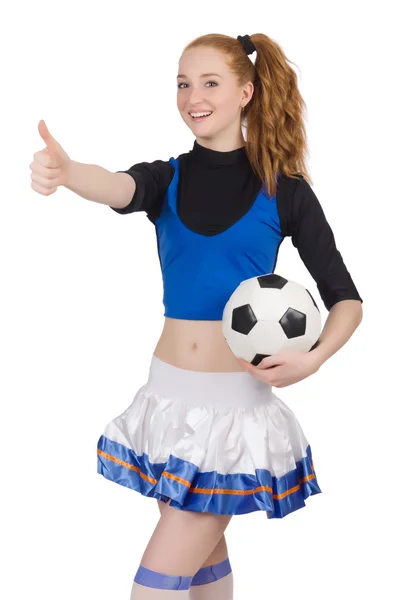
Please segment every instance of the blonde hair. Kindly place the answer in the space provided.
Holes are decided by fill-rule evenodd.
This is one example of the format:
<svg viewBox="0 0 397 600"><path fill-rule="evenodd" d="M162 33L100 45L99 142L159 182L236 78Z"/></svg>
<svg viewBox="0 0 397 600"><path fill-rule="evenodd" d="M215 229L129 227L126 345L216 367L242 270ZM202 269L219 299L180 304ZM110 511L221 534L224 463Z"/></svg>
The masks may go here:
<svg viewBox="0 0 397 600"><path fill-rule="evenodd" d="M288 63L295 64L288 60L280 46L266 35L260 33L251 35L250 38L256 48L256 58L254 66L240 42L235 38L221 34L211 34L200 36L188 44L184 50L205 46L223 52L226 63L233 74L237 77L238 85L242 86L251 81L255 87L252 98L242 111L242 124L246 129L246 140L245 145L248 159L253 169L262 182L270 198L276 194L276 176L283 174L289 177L300 175L312 184L305 165L308 149L304 119L306 105L298 89L296 73Z"/></svg>

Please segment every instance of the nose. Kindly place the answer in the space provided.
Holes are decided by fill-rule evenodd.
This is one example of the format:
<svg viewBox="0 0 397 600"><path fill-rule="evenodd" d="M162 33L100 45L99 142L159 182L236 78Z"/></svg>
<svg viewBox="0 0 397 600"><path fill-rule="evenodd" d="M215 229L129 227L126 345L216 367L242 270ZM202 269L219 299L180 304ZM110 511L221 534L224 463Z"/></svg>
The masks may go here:
<svg viewBox="0 0 397 600"><path fill-rule="evenodd" d="M203 92L204 91L199 88L190 87L189 100L190 106L194 106L196 104L200 104L204 98Z"/></svg>

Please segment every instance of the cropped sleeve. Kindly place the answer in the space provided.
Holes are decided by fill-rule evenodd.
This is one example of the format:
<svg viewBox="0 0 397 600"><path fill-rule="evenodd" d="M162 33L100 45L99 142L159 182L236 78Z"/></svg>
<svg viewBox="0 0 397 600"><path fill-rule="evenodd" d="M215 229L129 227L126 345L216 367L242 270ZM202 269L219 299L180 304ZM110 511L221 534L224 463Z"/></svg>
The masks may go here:
<svg viewBox="0 0 397 600"><path fill-rule="evenodd" d="M333 305L340 301L348 299L355 299L363 302L339 251L336 246L334 235L318 199L310 186L300 174L298 179L281 177L277 194L277 201L284 235L291 236L292 244L296 247L303 262L315 281L320 295L328 312Z"/></svg>
<svg viewBox="0 0 397 600"><path fill-rule="evenodd" d="M170 162L161 160L156 160L152 162L143 162L135 164L125 171L116 171L119 173L126 173L133 177L136 184L136 190L129 204L123 208L109 207L120 214L128 214L133 212L144 211L149 215L154 215L161 213L161 206L167 189L172 180L174 173L174 169Z"/></svg>

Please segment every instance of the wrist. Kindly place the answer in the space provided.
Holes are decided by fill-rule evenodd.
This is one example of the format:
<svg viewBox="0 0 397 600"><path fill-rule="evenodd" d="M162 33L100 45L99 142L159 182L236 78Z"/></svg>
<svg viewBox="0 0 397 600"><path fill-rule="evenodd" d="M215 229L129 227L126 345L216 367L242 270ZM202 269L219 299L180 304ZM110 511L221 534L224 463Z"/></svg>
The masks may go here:
<svg viewBox="0 0 397 600"><path fill-rule="evenodd" d="M62 185L68 189L71 189L73 172L73 166L76 162L70 159L69 160L66 164L65 164L62 175L61 180L61 185Z"/></svg>
<svg viewBox="0 0 397 600"><path fill-rule="evenodd" d="M323 351L323 348L320 348L320 344L312 350L308 352L308 356L309 355L313 365L316 369L316 370L320 368L324 363L327 359Z"/></svg>

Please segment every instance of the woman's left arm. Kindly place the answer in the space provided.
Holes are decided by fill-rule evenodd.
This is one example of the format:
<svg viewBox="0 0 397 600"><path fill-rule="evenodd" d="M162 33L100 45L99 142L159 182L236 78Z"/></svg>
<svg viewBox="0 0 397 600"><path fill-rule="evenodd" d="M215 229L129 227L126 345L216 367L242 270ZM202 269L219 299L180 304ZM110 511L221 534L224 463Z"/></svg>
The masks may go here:
<svg viewBox="0 0 397 600"><path fill-rule="evenodd" d="M363 315L362 304L360 300L347 299L338 302L331 307L317 345L309 354L317 370L323 363L345 345L361 322Z"/></svg>
<svg viewBox="0 0 397 600"><path fill-rule="evenodd" d="M339 350L350 338L362 320L362 305L360 300L347 299L338 302L331 307L317 345L311 352L293 351L283 351L265 358L256 366L240 358L236 359L244 369L260 380L275 387L284 387L298 382L317 372L324 362Z"/></svg>
<svg viewBox="0 0 397 600"><path fill-rule="evenodd" d="M283 351L265 358L256 366L242 359L237 358L241 365L254 376L276 387L284 387L297 382L316 372L324 362L339 350L349 339L362 320L362 300L339 251L336 246L334 235L318 199L308 183L301 177L297 183L292 180L284 179L280 185L277 198L279 211L282 219L284 233L291 236L293 245L298 249L300 257L316 282L321 297L329 313L317 344L310 352Z"/></svg>

